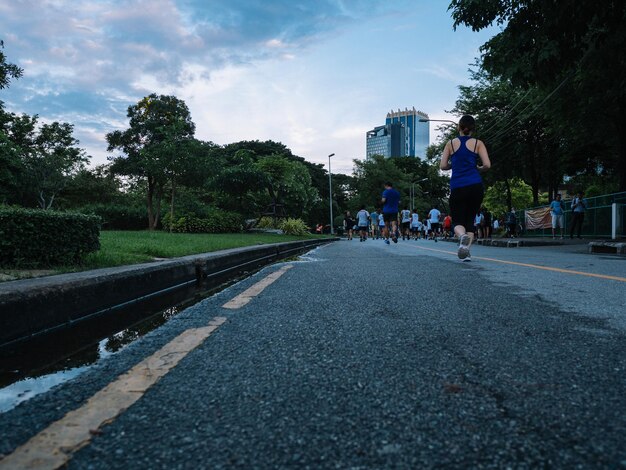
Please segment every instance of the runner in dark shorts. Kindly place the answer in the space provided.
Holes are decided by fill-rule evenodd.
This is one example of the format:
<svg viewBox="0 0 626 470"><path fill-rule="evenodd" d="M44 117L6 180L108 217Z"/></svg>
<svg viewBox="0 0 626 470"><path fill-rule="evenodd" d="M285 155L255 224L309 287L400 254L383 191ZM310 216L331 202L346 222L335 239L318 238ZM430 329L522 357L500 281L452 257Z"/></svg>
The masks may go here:
<svg viewBox="0 0 626 470"><path fill-rule="evenodd" d="M385 189L382 194L383 212L383 217L385 222L384 235L386 244L389 244L390 229L392 233L391 237L395 244L397 241L397 222L398 210L400 199L400 193L392 187L392 183L388 182L385 185Z"/></svg>

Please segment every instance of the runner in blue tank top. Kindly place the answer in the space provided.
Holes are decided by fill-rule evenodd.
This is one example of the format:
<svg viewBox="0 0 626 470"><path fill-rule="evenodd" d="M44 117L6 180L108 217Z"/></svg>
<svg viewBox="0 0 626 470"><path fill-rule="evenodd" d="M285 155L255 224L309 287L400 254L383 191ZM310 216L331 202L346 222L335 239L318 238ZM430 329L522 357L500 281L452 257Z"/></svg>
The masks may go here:
<svg viewBox="0 0 626 470"><path fill-rule="evenodd" d="M440 164L440 170L452 170L450 185L450 210L455 234L460 240L458 254L459 259L471 261L470 247L474 239L474 216L480 209L484 194L484 190L480 173L489 169L491 165L486 147L483 142L470 136L476 126L473 116L465 115L459 120L459 136L447 143L444 149Z"/></svg>

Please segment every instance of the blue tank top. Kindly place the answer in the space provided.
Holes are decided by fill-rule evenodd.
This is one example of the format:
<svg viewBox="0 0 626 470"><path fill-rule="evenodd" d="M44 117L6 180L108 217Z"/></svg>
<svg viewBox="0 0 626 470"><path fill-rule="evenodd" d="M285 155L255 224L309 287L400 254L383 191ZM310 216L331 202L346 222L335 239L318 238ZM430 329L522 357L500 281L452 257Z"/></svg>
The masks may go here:
<svg viewBox="0 0 626 470"><path fill-rule="evenodd" d="M476 152L469 150L466 146L467 141L473 137L469 136L459 136L460 146L450 157L451 162L452 172L450 183L450 189L454 189L467 186L482 183L482 179L477 168L477 161L478 155Z"/></svg>

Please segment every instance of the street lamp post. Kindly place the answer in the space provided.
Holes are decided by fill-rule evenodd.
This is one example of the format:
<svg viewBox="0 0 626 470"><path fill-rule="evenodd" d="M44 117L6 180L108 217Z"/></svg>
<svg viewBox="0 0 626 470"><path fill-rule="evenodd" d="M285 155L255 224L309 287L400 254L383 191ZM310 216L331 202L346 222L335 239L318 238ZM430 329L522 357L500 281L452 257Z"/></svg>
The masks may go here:
<svg viewBox="0 0 626 470"><path fill-rule="evenodd" d="M430 119L419 119L419 122L446 122L456 125L459 124L455 122L450 120L446 120Z"/></svg>
<svg viewBox="0 0 626 470"><path fill-rule="evenodd" d="M414 204L415 190L415 186L416 182L418 184L427 180L428 180L428 178L424 178L417 181L413 181L411 184L411 192L410 196L411 200L411 211L413 211L415 207Z"/></svg>
<svg viewBox="0 0 626 470"><path fill-rule="evenodd" d="M329 177L329 197L330 219L330 235L334 234L333 221L333 211L332 207L333 203L332 194L332 186L331 163L331 157L335 155L333 152L332 154L328 155L329 165L329 171L328 169Z"/></svg>

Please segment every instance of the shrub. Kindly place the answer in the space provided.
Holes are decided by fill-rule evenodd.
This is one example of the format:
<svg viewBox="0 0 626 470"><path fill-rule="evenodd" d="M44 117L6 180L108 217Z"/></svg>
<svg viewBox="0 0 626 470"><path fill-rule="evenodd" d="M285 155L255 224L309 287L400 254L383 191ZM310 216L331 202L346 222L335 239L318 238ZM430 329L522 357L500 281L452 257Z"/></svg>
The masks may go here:
<svg viewBox="0 0 626 470"><path fill-rule="evenodd" d="M206 212L202 218L192 215L186 215L176 219L172 227L173 231L179 233L226 233L241 232L243 223L243 217L237 213L225 211L218 209L211 209ZM169 223L163 227L169 230Z"/></svg>
<svg viewBox="0 0 626 470"><path fill-rule="evenodd" d="M255 228L266 229L275 229L279 228L280 222L275 219L271 217L263 216L256 225Z"/></svg>
<svg viewBox="0 0 626 470"><path fill-rule="evenodd" d="M148 226L148 221L147 210L145 206L116 204L93 204L79 208L79 212L87 214L93 214L99 216L102 220L102 228L108 230L145 230Z"/></svg>
<svg viewBox="0 0 626 470"><path fill-rule="evenodd" d="M39 267L79 263L84 255L99 250L100 217L77 213L46 211L38 209L6 208L0 208L0 258L2 265L14 267Z"/></svg>
<svg viewBox="0 0 626 470"><path fill-rule="evenodd" d="M280 223L279 227L285 234L289 235L302 236L308 234L310 231L310 229L302 219L287 218Z"/></svg>

